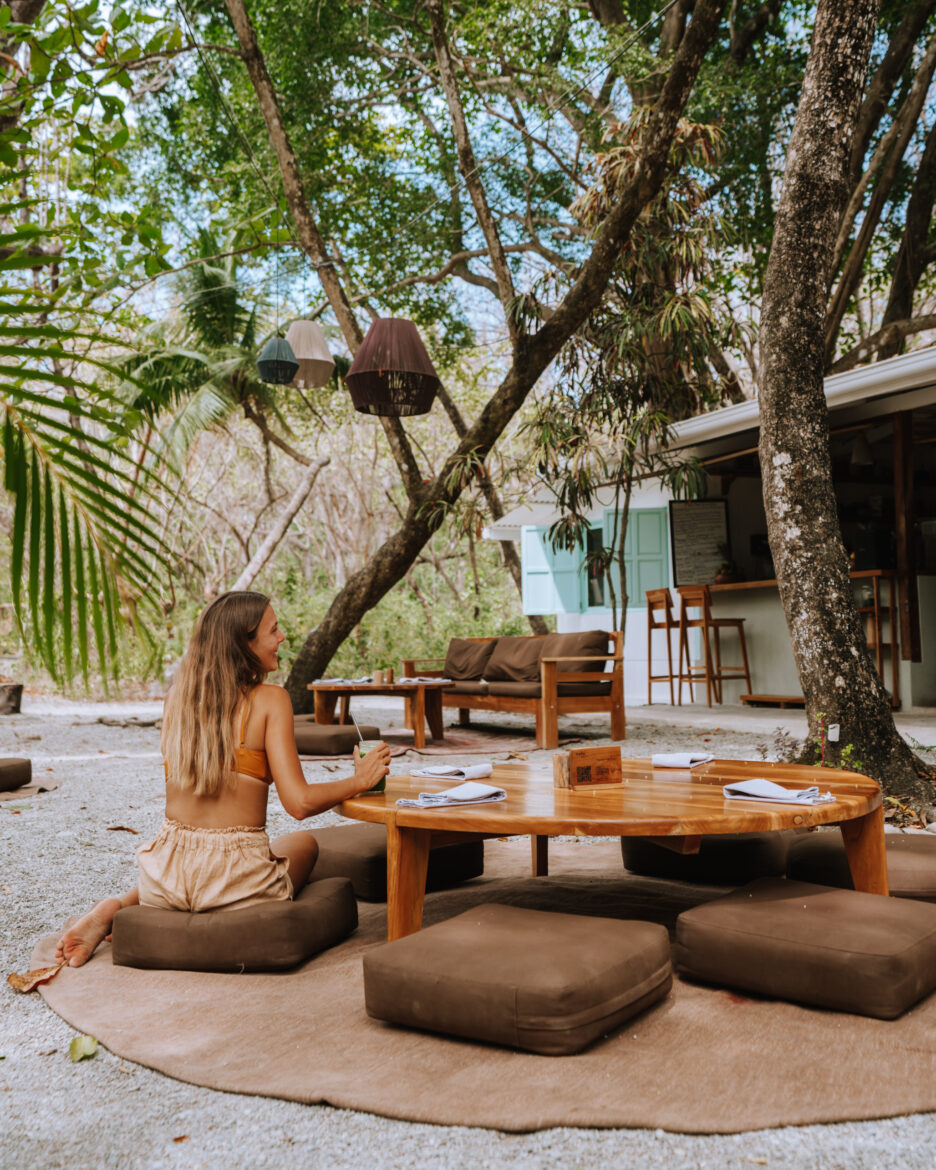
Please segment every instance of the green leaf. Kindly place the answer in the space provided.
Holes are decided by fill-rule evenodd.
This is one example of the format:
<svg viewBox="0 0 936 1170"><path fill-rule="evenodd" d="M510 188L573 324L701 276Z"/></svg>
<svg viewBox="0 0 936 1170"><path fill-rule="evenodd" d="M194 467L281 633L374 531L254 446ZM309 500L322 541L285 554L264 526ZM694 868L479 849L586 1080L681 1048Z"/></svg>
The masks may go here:
<svg viewBox="0 0 936 1170"><path fill-rule="evenodd" d="M94 1057L98 1048L98 1042L94 1037L84 1034L74 1037L71 1041L69 1047L69 1052L70 1058L73 1062L77 1062Z"/></svg>
<svg viewBox="0 0 936 1170"><path fill-rule="evenodd" d="M104 672L104 668L107 661L107 653L102 616L102 606L99 590L97 559L97 551L89 541L88 552L88 567L91 598L91 614L99 661L101 668L101 677L107 694L106 676Z"/></svg>
<svg viewBox="0 0 936 1170"><path fill-rule="evenodd" d="M46 652L46 664L54 681L58 681L55 662L54 643L54 631L56 616L55 580L56 554L55 511L54 507L52 477L46 468L44 475L43 527L44 531L44 575L42 591L43 635Z"/></svg>
<svg viewBox="0 0 936 1170"><path fill-rule="evenodd" d="M61 622L63 641L63 663L67 681L70 683L73 676L72 645L72 628L73 606L68 507L64 489L60 487L59 496L59 517L61 579L62 595L62 613Z"/></svg>
<svg viewBox="0 0 936 1170"><path fill-rule="evenodd" d="M75 596L77 604L77 624L79 659L83 678L86 688L88 684L89 669L87 613L87 597L85 591L84 564L82 537L78 514L76 510L73 520L75 560Z"/></svg>

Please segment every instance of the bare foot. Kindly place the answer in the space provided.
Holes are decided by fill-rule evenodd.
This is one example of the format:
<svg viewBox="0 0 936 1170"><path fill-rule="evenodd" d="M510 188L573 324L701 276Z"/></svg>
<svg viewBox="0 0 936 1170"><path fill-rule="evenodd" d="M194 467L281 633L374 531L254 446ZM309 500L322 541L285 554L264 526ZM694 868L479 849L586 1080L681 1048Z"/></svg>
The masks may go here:
<svg viewBox="0 0 936 1170"><path fill-rule="evenodd" d="M112 897L103 900L64 932L57 946L56 959L73 967L81 966L88 960L101 941L110 934L114 918L121 905L120 898Z"/></svg>

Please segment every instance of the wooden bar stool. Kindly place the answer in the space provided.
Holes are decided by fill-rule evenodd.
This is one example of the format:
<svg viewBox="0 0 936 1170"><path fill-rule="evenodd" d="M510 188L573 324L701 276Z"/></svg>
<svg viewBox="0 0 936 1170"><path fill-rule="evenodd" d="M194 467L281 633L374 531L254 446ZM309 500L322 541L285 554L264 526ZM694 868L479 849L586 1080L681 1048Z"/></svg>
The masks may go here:
<svg viewBox="0 0 936 1170"><path fill-rule="evenodd" d="M645 591L647 610L648 705L652 705L652 685L656 682L669 682L670 706L675 704L673 683L677 676L673 669L671 632L679 628L674 616L672 600L668 587ZM668 666L668 674L653 675L652 642L652 632L661 630L665 632Z"/></svg>
<svg viewBox="0 0 936 1170"><path fill-rule="evenodd" d="M744 630L744 619L732 618L713 618L711 614L709 589L707 585L678 587L681 600L679 619L679 660L678 685L679 705L682 705L682 682L689 684L690 702L694 700L694 684L705 681L707 705L711 707L713 692L717 703L722 704L722 681L745 678L749 693L752 689ZM723 629L733 629L737 631L743 665L724 665L721 660L720 635ZM700 629L702 645L702 662L695 665L691 663L688 634L689 629ZM699 611L694 617L691 611ZM709 632L714 636L710 642Z"/></svg>

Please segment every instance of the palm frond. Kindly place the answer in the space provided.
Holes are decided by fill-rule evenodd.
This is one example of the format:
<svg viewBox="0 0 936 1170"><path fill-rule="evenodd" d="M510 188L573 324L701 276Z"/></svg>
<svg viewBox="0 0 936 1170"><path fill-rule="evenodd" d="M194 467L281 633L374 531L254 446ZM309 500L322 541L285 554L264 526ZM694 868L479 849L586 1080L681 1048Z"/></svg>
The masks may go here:
<svg viewBox="0 0 936 1170"><path fill-rule="evenodd" d="M91 667L89 622L101 670L116 677L122 621L119 598L139 599L145 607L157 600L167 573L167 553L152 509L156 487L141 474L136 460L151 456L134 445L125 401L97 381L100 372L125 376L121 363L112 356L117 343L58 315L55 300L31 288L16 286L19 250L35 243L38 231L33 224L28 231L6 232L10 254L0 253L0 408L5 489L13 498L10 565L12 602L27 650L35 654L55 679L72 679L77 664L87 685Z"/></svg>

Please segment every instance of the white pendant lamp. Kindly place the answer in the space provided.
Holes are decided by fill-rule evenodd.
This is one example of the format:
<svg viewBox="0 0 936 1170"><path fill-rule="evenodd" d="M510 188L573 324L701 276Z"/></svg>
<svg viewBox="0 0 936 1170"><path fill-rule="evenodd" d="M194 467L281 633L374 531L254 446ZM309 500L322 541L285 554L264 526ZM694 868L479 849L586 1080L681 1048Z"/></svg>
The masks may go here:
<svg viewBox="0 0 936 1170"><path fill-rule="evenodd" d="M299 369L292 381L293 385L308 388L324 387L331 378L335 363L329 352L325 337L321 328L315 321L297 320L292 323L287 330L286 339L291 346L299 365Z"/></svg>

